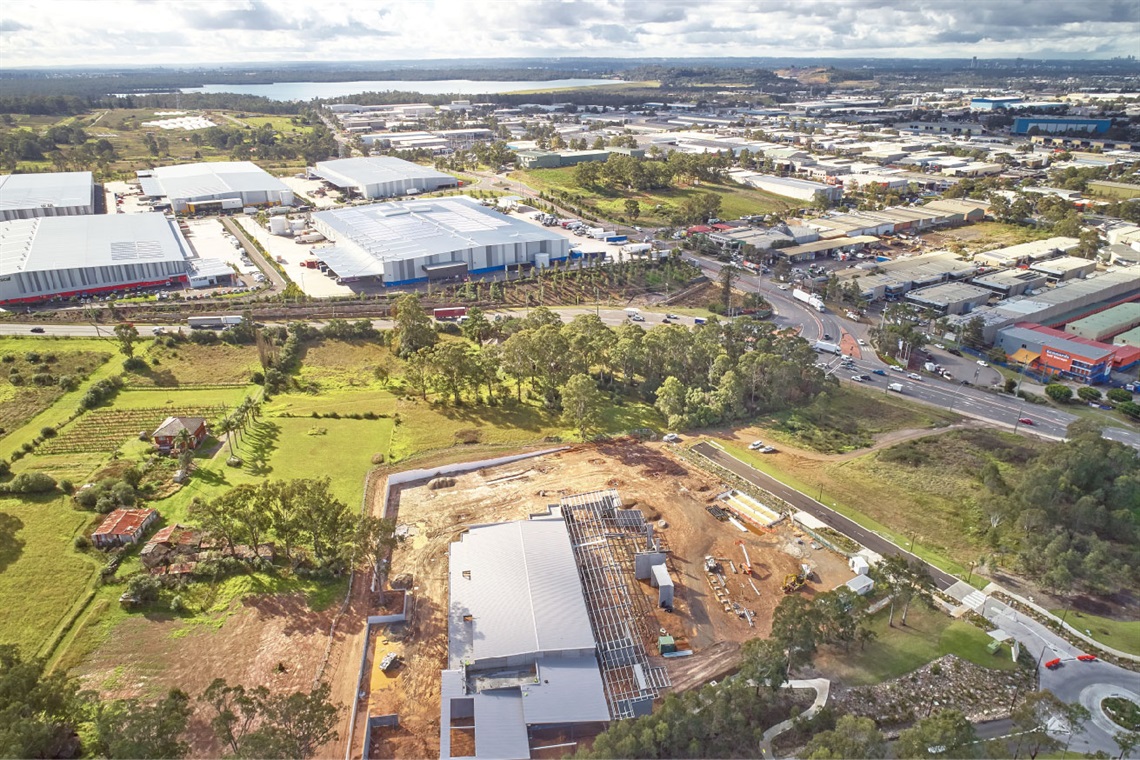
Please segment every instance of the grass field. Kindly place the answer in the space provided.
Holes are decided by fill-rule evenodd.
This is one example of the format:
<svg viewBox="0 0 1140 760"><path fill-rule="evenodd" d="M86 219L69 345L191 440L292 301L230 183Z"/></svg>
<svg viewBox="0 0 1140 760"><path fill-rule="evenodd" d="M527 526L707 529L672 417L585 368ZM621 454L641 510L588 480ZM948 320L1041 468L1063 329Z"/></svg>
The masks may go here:
<svg viewBox="0 0 1140 760"><path fill-rule="evenodd" d="M870 446L875 435L896 430L941 427L961 419L957 415L940 409L910 403L878 393L848 386L831 389L809 406L796 410L783 412L762 420L758 423L773 429L773 437L795 445L824 453L840 453Z"/></svg>
<svg viewBox="0 0 1140 760"><path fill-rule="evenodd" d="M92 522L93 515L73 509L69 498L50 498L0 499L0 610L0 643L15 644L26 655L35 655L73 605L84 596L96 570L103 564L101 558L76 552L71 541Z"/></svg>
<svg viewBox="0 0 1140 760"><path fill-rule="evenodd" d="M1059 617L1064 616L1065 621L1076 629L1090 631L1092 638L1106 645L1122 651L1140 655L1140 621L1134 620L1127 621L1111 619L1076 611L1068 611L1063 610L1052 610L1053 614Z"/></svg>
<svg viewBox="0 0 1140 760"><path fill-rule="evenodd" d="M140 388L123 390L118 393L113 402L113 409L158 408L166 406L176 407L187 406L224 406L233 407L240 403L242 399L252 394L252 386L237 386L230 388L212 388L185 390L163 387L147 389Z"/></svg>
<svg viewBox="0 0 1140 760"><path fill-rule="evenodd" d="M3 360L0 364L0 428L5 431L19 428L49 407L67 391L59 386L59 378L70 377L77 380L90 374L108 359L109 354L104 352L34 350L30 351L0 351ZM36 384L37 378L42 384Z"/></svg>
<svg viewBox="0 0 1140 760"><path fill-rule="evenodd" d="M871 627L877 636L863 648L853 644L848 652L834 651L817 658L817 665L824 674L852 686L876 684L904 675L944 655L952 654L974 663L997 670L1010 671L1017 667L1011 658L1008 646L992 656L986 648L993 641L985 632L965 621L953 620L943 613L912 605L904 628L900 623L901 609L896 609L894 627L887 627L889 612L886 608L872 616Z"/></svg>
<svg viewBox="0 0 1140 760"><path fill-rule="evenodd" d="M252 372L260 369L256 348L252 346L182 344L170 348L152 341L145 353L140 355L148 362L148 369L143 372L134 372L124 375L128 386L144 387L153 386L170 387L204 385L247 385Z"/></svg>
<svg viewBox="0 0 1140 760"><path fill-rule="evenodd" d="M546 192L558 198L562 192L582 198L562 201L565 205L590 205L602 216L611 219L626 218L624 204L627 199L638 200L641 210L637 222L646 225L666 225L670 223L669 211L678 209L687 198L704 193L713 193L721 197L721 217L732 219L751 214L781 214L791 209L802 208L804 204L772 194L738 185L705 183L698 186L641 192L636 191L599 190L582 188L575 181L573 167L554 169L538 169L515 172L510 176L537 190Z"/></svg>
<svg viewBox="0 0 1140 760"><path fill-rule="evenodd" d="M735 456L792 487L820 499L826 505L900 545L913 549L914 553L946 571L965 577L968 563L985 551L981 541L986 518L981 509L985 490L977 475L984 463L993 460L1008 482L1016 480L1025 463L1050 443L986 429L952 430L860 456L827 460L797 456L785 452L773 456L756 455L744 449L744 441L726 444Z"/></svg>

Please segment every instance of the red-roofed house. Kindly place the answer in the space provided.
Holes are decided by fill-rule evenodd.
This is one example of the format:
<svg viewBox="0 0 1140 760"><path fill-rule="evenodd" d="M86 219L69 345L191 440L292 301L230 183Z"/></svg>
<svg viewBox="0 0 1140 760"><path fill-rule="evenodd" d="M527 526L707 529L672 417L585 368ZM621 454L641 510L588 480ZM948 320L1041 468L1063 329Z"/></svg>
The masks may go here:
<svg viewBox="0 0 1140 760"><path fill-rule="evenodd" d="M687 229L687 234L706 234L712 232L713 228L709 226L705 225L696 225Z"/></svg>
<svg viewBox="0 0 1140 760"><path fill-rule="evenodd" d="M196 448L207 435L206 420L200 417L167 417L151 437L161 452L167 453L175 448L179 433L183 430L188 431L191 439L191 448Z"/></svg>
<svg viewBox="0 0 1140 760"><path fill-rule="evenodd" d="M157 520L159 514L153 509L117 509L110 513L92 535L92 542L98 548L109 548L126 544L135 543L141 539L147 528Z"/></svg>

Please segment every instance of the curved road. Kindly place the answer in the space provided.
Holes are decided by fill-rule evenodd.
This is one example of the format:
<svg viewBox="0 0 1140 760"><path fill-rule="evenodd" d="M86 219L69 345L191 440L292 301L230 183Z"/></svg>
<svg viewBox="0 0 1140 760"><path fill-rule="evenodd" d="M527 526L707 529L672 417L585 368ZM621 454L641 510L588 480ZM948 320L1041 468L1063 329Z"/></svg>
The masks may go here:
<svg viewBox="0 0 1140 760"><path fill-rule="evenodd" d="M895 373L870 349L861 350L855 341L868 338L872 326L843 318L831 312L819 313L791 297L791 291L780 290L776 283L761 276L746 274L737 279L740 289L761 293L777 311L772 321L779 326L798 330L805 339L814 342L827 333L836 341L849 334L844 350L855 362L858 372L840 372L836 375L845 381L853 374L870 374L873 380L865 385L886 391L887 383L902 383L903 395L913 400L954 411L962 415L993 423L1011 430L1031 432L1017 420L1024 418L1032 419L1031 433L1056 440L1065 439L1068 425L1080 418L1064 411L1030 404L1026 401L981 390L979 385L995 386L1001 383L1002 377L994 368L978 366L970 357L962 358L934 349L928 349L960 380L969 380L972 385L968 386L927 375L920 381L909 380L904 373ZM1134 429L1111 427L1104 430L1104 437L1140 449L1140 432ZM704 274L715 280L724 264L686 253L684 257L701 269ZM875 370L888 371L887 377L872 374Z"/></svg>

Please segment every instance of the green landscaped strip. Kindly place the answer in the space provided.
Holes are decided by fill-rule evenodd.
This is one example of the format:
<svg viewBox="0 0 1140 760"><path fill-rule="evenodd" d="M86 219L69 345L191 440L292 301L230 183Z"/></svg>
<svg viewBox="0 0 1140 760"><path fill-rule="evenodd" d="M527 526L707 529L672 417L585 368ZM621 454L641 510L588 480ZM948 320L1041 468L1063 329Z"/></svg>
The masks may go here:
<svg viewBox="0 0 1140 760"><path fill-rule="evenodd" d="M1140 655L1140 621L1136 620L1125 621L1112 619L1072 610L1055 609L1051 612L1079 631L1089 631L1092 638L1115 649L1133 654Z"/></svg>
<svg viewBox="0 0 1140 760"><path fill-rule="evenodd" d="M908 613L906 627L901 624L902 607L896 607L893 627L888 627L889 608L872 615L870 626L877 636L863 648L853 644L845 654L829 656L823 669L826 674L854 686L876 684L902 676L944 655L952 654L979 665L996 670L1011 671L1017 668L1007 647L991 655L987 648L993 641L985 632L965 621L953 620L943 613L912 604Z"/></svg>

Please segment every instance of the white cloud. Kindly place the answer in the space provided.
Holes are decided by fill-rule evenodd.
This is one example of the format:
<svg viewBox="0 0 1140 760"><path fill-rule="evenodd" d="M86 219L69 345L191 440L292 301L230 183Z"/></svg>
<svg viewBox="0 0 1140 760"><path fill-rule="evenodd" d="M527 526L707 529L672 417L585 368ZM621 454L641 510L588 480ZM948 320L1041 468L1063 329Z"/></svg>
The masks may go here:
<svg viewBox="0 0 1140 760"><path fill-rule="evenodd" d="M1106 57L1140 53L1140 0L1113 0L1077 4L1067 0L972 0L953 4L942 0L799 0L793 4L763 0L527 0L375 0L327 0L306 4L272 0L34 0L5 3L0 15L0 64L7 66L134 64L190 65L229 62L412 60L427 58L582 57L642 58L647 57L781 56L872 57Z"/></svg>

